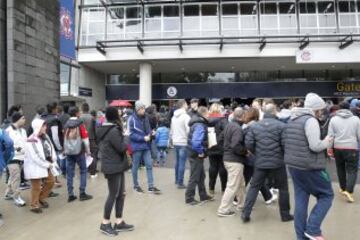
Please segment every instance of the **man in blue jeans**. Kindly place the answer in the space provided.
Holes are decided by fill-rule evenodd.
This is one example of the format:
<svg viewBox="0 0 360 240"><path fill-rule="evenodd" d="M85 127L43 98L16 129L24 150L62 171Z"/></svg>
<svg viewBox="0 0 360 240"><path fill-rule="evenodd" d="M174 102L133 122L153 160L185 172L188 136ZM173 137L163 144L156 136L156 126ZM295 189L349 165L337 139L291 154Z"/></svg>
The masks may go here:
<svg viewBox="0 0 360 240"><path fill-rule="evenodd" d="M305 108L294 108L283 137L285 145L285 163L289 166L289 170L293 180L295 195L295 221L294 221L297 240L326 240L323 236L320 228L323 221L331 207L334 196L330 178L325 169L327 160L326 153L326 149L332 145L333 138L328 136L322 141L320 137L320 127L317 118L321 117L321 110L326 107L324 100L314 93L310 93L306 96L305 103ZM316 204L308 217L308 207L310 195L314 196L317 200Z"/></svg>
<svg viewBox="0 0 360 240"><path fill-rule="evenodd" d="M135 106L135 113L129 118L128 123L128 127L130 134L130 142L133 153L132 171L134 190L139 193L144 193L138 182L138 171L140 164L141 160L143 160L145 164L146 168L148 184L148 193L160 194L160 190L154 186L153 173L152 167L153 163L151 156L151 138L155 135L151 129L148 117L145 114L145 106L141 101L136 101Z"/></svg>
<svg viewBox="0 0 360 240"><path fill-rule="evenodd" d="M187 148L188 136L190 129L189 124L190 120L190 116L187 114L187 110L188 106L185 100L179 100L177 103L177 109L174 113L174 115L171 120L170 137L175 148L176 153L175 176L175 183L178 187L178 189L186 189L186 186L184 184L184 177L185 167L187 156Z"/></svg>
<svg viewBox="0 0 360 240"><path fill-rule="evenodd" d="M74 193L73 183L73 179L75 175L75 165L78 164L80 171L80 201L85 201L94 198L90 195L86 194L85 189L86 189L87 173L86 159L85 154L90 155L90 151L88 134L84 125L79 119L80 113L78 107L71 107L69 110L70 118L67 122L65 126L64 141L64 151L67 157L66 170L67 183L68 193L68 202L71 202L77 199Z"/></svg>

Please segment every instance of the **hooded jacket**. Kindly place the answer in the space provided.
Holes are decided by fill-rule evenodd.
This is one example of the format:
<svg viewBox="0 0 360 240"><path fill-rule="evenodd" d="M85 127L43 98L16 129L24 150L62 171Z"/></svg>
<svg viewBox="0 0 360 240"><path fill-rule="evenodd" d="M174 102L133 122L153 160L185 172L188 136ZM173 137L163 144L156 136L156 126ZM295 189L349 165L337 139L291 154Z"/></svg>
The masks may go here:
<svg viewBox="0 0 360 240"><path fill-rule="evenodd" d="M45 134L43 137L44 139L42 140L38 135L45 121L41 119L34 119L32 123L32 127L34 131L32 135L27 139L25 151L24 170L26 180L27 179L40 179L48 177L48 171L52 163L56 162L57 158L56 154L55 149L49 137ZM43 144L42 142L43 140L48 142L51 147L51 162L47 160L45 156Z"/></svg>
<svg viewBox="0 0 360 240"><path fill-rule="evenodd" d="M17 129L14 125L10 125L6 130L6 133L7 131L9 137L13 140L14 146L14 156L12 160L13 161L24 161L25 155L25 147L27 139L26 129L22 128ZM11 163L11 162L12 161L8 162Z"/></svg>
<svg viewBox="0 0 360 240"><path fill-rule="evenodd" d="M12 159L14 155L14 151L13 142L12 140L7 133L0 128L0 171L2 171L6 166L7 162L11 160Z"/></svg>
<svg viewBox="0 0 360 240"><path fill-rule="evenodd" d="M127 142L124 137L122 131L119 127L112 123L105 123L101 127L96 128L96 137L98 141L99 147L99 158L102 162L101 169L104 174L114 174L124 172L127 168L128 164L126 158Z"/></svg>
<svg viewBox="0 0 360 240"><path fill-rule="evenodd" d="M161 147L168 147L169 141L169 129L165 126L160 126L156 131L155 140L156 146Z"/></svg>
<svg viewBox="0 0 360 240"><path fill-rule="evenodd" d="M206 154L207 150L208 142L208 138L207 127L208 123L207 120L199 115L194 115L191 119L189 123L190 129L190 131L188 139L188 148L190 152L192 157L195 157L200 154Z"/></svg>
<svg viewBox="0 0 360 240"><path fill-rule="evenodd" d="M187 146L188 140L188 135L190 131L189 123L191 118L190 117L187 113L185 109L181 108L176 110L171 120L170 138L172 141L173 145L178 146Z"/></svg>
<svg viewBox="0 0 360 240"><path fill-rule="evenodd" d="M325 140L321 140L320 126L318 120L315 118L312 110L307 108L293 108L291 118L288 123L284 132L283 138L285 146L285 162L288 166L304 170L321 170L326 168L326 149L331 145L329 141Z"/></svg>
<svg viewBox="0 0 360 240"><path fill-rule="evenodd" d="M151 129L148 117L146 115L142 117L139 116L135 113L129 118L128 123L128 127L130 135L130 140L132 151L137 151L150 150L151 148L151 142L146 142L144 138L152 133L152 129Z"/></svg>
<svg viewBox="0 0 360 240"><path fill-rule="evenodd" d="M345 109L342 109L337 111L335 115L330 121L328 130L328 134L334 137L334 148L338 149L342 149L357 150L358 148L358 144L360 140L360 119L356 116L349 110Z"/></svg>

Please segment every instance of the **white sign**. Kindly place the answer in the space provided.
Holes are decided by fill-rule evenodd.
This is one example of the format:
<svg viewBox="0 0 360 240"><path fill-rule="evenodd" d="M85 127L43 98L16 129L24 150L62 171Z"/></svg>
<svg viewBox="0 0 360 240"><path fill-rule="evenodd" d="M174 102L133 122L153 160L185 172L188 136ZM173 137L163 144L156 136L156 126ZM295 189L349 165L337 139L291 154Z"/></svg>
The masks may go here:
<svg viewBox="0 0 360 240"><path fill-rule="evenodd" d="M337 47L331 48L307 48L303 50L296 51L296 63L300 64L313 63L360 63L360 49L355 43L347 48L342 50Z"/></svg>
<svg viewBox="0 0 360 240"><path fill-rule="evenodd" d="M167 90L167 95L170 97L175 97L176 96L178 91L177 91L176 87L172 86L170 86Z"/></svg>

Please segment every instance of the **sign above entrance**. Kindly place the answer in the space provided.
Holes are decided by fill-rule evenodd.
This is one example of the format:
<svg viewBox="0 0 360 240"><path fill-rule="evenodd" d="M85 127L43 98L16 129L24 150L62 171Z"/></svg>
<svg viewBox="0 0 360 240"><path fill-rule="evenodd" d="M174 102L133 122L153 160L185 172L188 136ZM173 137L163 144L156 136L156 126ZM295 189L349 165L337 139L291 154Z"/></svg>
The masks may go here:
<svg viewBox="0 0 360 240"><path fill-rule="evenodd" d="M297 51L296 56L296 63L300 64L313 63L335 63L333 64L340 63L360 63L360 47L353 48L352 46L345 49L341 50L337 48L333 49L326 48L322 49L322 48L311 49L305 48L307 49Z"/></svg>
<svg viewBox="0 0 360 240"><path fill-rule="evenodd" d="M90 88L79 87L79 96L92 97L92 89Z"/></svg>
<svg viewBox="0 0 360 240"><path fill-rule="evenodd" d="M176 96L178 92L176 87L172 86L170 86L169 88L168 86L167 93L168 97L172 98L176 97Z"/></svg>

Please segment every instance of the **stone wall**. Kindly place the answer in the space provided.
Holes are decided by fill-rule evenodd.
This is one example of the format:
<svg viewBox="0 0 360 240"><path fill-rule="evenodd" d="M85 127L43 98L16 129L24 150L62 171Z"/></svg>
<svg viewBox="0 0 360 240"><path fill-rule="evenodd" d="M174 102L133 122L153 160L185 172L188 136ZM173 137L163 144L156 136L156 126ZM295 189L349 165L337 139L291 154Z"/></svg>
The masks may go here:
<svg viewBox="0 0 360 240"><path fill-rule="evenodd" d="M7 100L6 93L6 44L6 1L2 0L1 2L0 0L0 120L1 122L3 118L6 113L6 104Z"/></svg>
<svg viewBox="0 0 360 240"><path fill-rule="evenodd" d="M53 101L58 101L60 97L59 59L59 4L58 0L7 0L7 62L8 84L8 106L15 104L19 104L23 105L25 114L28 118L33 116L35 108L40 105L44 105L48 102Z"/></svg>

